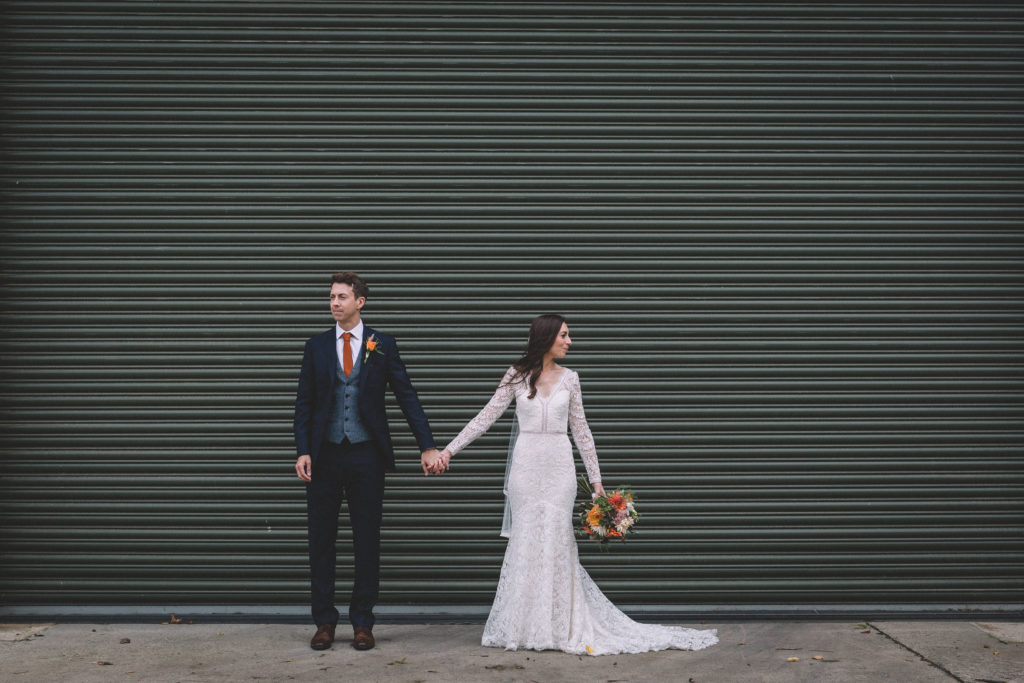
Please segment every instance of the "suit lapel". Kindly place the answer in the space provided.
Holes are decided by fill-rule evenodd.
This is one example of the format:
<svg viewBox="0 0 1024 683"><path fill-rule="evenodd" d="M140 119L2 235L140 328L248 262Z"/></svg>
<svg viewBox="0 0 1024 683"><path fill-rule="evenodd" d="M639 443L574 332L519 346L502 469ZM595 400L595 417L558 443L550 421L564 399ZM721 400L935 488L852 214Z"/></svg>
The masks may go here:
<svg viewBox="0 0 1024 683"><path fill-rule="evenodd" d="M376 332L364 324L363 335L359 353L360 371L358 381L360 393L364 390L367 374L366 369L369 359L366 350L366 345L369 338Z"/></svg>
<svg viewBox="0 0 1024 683"><path fill-rule="evenodd" d="M322 364L328 376L328 385L333 391L337 376L337 367L338 363L337 352L337 328L332 328L325 336L325 344L323 345L324 363Z"/></svg>

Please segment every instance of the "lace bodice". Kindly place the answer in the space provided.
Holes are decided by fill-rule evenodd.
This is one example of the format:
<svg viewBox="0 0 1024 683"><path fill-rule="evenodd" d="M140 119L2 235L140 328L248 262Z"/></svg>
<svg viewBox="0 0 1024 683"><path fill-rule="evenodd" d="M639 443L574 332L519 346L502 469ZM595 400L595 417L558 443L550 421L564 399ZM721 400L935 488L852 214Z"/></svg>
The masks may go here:
<svg viewBox="0 0 1024 683"><path fill-rule="evenodd" d="M521 433L541 433L566 434L567 428L571 428L572 435L592 483L601 482L601 476L593 437L585 417L578 374L566 367L548 396L542 396L540 390L532 399L528 398L529 386L525 380L513 381L514 368L509 368L494 394L485 407L472 419L447 448L454 455L485 433L505 411L512 401L516 399L516 415Z"/></svg>

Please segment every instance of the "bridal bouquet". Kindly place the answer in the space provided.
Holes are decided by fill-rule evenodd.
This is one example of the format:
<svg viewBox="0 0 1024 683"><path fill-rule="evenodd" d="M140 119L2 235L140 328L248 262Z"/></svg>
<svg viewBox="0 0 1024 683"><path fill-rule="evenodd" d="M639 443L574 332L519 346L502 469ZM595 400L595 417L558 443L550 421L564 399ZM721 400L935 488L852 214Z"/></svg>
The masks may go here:
<svg viewBox="0 0 1024 683"><path fill-rule="evenodd" d="M595 496L593 489L584 476L578 478L579 488L585 499L580 505L580 524L576 534L582 538L590 538L604 546L613 538L623 541L639 518L639 514L635 509L633 496L628 486L608 492L603 496Z"/></svg>

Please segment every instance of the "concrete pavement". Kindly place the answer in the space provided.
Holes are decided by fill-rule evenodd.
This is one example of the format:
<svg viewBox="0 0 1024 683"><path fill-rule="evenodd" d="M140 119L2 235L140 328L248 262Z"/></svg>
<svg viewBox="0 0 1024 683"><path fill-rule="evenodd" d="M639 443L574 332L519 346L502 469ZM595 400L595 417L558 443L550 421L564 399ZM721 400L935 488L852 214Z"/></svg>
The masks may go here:
<svg viewBox="0 0 1024 683"><path fill-rule="evenodd" d="M700 652L668 651L635 655L583 657L556 652L506 651L480 646L481 624L379 624L374 630L378 646L370 652L357 652L349 646L350 630L339 628L340 639L331 650L316 653L307 646L314 629L307 625L282 624L192 623L185 616L182 623L77 624L0 624L0 681L24 683L67 681L78 683L121 681L185 682L228 681L374 681L489 683L518 682L684 682L890 682L907 683L942 681L1024 683L1024 624L1001 622L981 624L964 621L881 621L875 622L803 621L731 622L681 625L719 629L720 645Z"/></svg>

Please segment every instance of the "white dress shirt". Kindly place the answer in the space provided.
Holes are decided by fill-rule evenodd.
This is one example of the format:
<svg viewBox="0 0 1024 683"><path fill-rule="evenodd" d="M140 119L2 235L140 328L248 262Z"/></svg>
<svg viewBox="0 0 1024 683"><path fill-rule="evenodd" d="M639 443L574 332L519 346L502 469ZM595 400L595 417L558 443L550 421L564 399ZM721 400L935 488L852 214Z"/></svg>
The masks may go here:
<svg viewBox="0 0 1024 683"><path fill-rule="evenodd" d="M361 320L353 330L343 330L340 325L336 322L336 351L340 367L344 367L343 345L344 341L342 336L343 332L348 332L352 335L349 341L351 352L351 356L353 363L353 369L357 365L359 361L358 357L361 347L364 325Z"/></svg>

